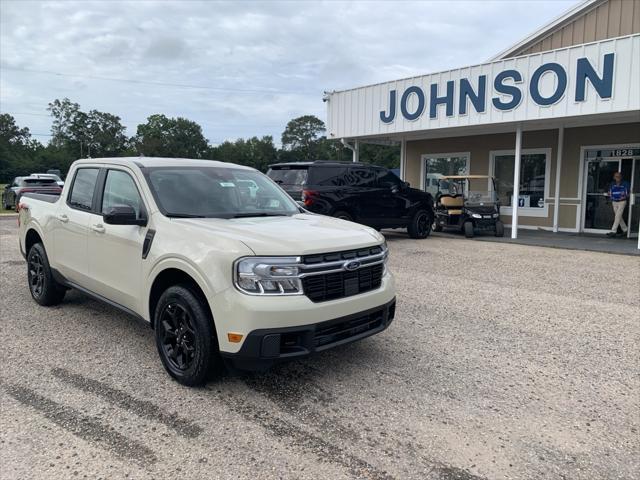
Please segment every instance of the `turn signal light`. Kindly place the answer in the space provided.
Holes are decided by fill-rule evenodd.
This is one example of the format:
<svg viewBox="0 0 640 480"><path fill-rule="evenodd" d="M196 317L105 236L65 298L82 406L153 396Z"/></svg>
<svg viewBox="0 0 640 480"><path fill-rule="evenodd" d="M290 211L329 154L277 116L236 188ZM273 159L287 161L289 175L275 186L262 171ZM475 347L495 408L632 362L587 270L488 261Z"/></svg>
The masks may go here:
<svg viewBox="0 0 640 480"><path fill-rule="evenodd" d="M228 338L229 342L234 343L238 343L242 341L243 336L242 334L234 333L228 333Z"/></svg>

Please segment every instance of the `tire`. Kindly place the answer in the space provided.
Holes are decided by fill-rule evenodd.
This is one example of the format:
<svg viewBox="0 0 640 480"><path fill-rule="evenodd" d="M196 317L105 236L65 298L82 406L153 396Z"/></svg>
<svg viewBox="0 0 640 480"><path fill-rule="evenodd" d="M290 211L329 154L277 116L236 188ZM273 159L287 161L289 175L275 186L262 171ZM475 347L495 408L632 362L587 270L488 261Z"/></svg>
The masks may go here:
<svg viewBox="0 0 640 480"><path fill-rule="evenodd" d="M345 211L336 211L332 216L336 218L337 218L349 221L354 221L352 216L347 212Z"/></svg>
<svg viewBox="0 0 640 480"><path fill-rule="evenodd" d="M27 276L29 288L31 295L36 302L43 306L50 306L59 304L63 299L66 292L66 288L55 280L52 273L44 246L40 243L36 243L31 247L27 256Z"/></svg>
<svg viewBox="0 0 640 480"><path fill-rule="evenodd" d="M495 225L495 236L498 237L503 237L504 235L504 225L502 221L498 220Z"/></svg>
<svg viewBox="0 0 640 480"><path fill-rule="evenodd" d="M185 285L177 285L168 288L161 296L155 308L154 319L156 345L162 364L171 377L180 383L187 386L198 386L204 384L208 378L220 376L222 372L222 360L219 354L219 349L215 330L212 319L202 300Z"/></svg>
<svg viewBox="0 0 640 480"><path fill-rule="evenodd" d="M473 222L469 221L466 221L463 226L463 230L466 238L473 238L474 234L474 229Z"/></svg>
<svg viewBox="0 0 640 480"><path fill-rule="evenodd" d="M429 211L424 209L419 209L414 214L408 226L408 233L410 238L419 239L427 238L431 232L431 230L433 223L433 218Z"/></svg>

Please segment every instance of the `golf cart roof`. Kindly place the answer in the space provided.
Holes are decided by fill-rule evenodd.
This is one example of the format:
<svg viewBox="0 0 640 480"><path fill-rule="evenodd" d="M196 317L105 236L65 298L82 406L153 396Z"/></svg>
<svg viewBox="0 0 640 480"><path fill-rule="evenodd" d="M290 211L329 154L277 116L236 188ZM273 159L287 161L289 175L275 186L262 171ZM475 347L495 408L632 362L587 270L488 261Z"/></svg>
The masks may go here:
<svg viewBox="0 0 640 480"><path fill-rule="evenodd" d="M470 179L486 179L491 178L490 176L486 175L459 175L455 176L444 176L439 179L449 180Z"/></svg>

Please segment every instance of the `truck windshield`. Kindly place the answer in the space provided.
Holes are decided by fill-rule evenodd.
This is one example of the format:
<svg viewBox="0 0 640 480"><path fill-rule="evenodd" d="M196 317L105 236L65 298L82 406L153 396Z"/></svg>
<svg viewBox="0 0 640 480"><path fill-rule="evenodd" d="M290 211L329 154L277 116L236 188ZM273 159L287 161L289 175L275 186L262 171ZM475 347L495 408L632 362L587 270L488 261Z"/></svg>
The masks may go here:
<svg viewBox="0 0 640 480"><path fill-rule="evenodd" d="M276 185L264 175L256 171L239 169L214 167L173 167L152 167L145 170L145 175L159 208L168 217L196 217L235 218L292 215L301 211L296 203Z"/></svg>

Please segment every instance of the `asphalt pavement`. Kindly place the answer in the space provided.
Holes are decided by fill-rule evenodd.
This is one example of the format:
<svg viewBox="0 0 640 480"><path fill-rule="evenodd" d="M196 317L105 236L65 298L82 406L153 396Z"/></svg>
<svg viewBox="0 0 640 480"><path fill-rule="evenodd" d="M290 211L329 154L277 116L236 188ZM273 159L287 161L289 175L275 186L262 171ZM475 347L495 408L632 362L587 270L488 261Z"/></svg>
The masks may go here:
<svg viewBox="0 0 640 480"><path fill-rule="evenodd" d="M119 311L71 291L61 305L44 309L31 300L26 284L26 267L17 247L15 218L0 219L0 340L2 359L0 382L0 479L122 478L249 479L429 479L452 480L501 479L635 479L640 469L640 258L440 237L417 241L397 233L387 233L391 256L390 265L398 283L398 309L395 323L380 335L260 374L232 375L197 390L178 385L162 370L150 329Z"/></svg>

